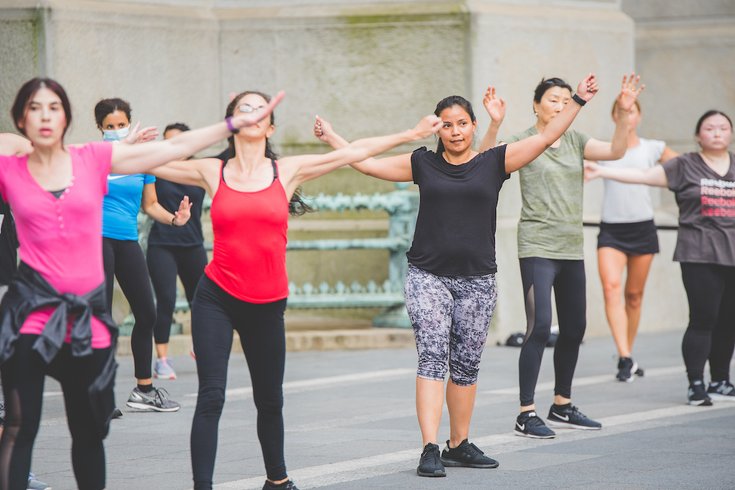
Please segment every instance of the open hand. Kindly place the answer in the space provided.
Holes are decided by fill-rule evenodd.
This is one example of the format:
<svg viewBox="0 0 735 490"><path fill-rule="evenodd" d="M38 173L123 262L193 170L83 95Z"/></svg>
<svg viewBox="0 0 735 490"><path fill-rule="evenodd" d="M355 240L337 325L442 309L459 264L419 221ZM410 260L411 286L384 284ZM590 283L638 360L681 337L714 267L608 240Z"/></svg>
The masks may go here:
<svg viewBox="0 0 735 490"><path fill-rule="evenodd" d="M285 96L285 91L279 91L268 103L268 104L261 109L248 113L242 113L232 117L231 122L233 126L238 129L253 125L270 116L274 109L281 101Z"/></svg>
<svg viewBox="0 0 735 490"><path fill-rule="evenodd" d="M617 98L617 106L618 110L626 112L630 111L641 92L645 89L645 85L640 83L640 77L634 73L629 74L631 75L624 75L622 81L621 90Z"/></svg>
<svg viewBox="0 0 735 490"><path fill-rule="evenodd" d="M584 182L588 182L597 178L601 178L601 169L600 165L596 162L591 161L587 160L584 160Z"/></svg>
<svg viewBox="0 0 735 490"><path fill-rule="evenodd" d="M156 127L147 127L140 130L140 122L138 122L130 131L127 137L123 138L123 142L129 144L135 144L142 143L154 140L160 135Z"/></svg>
<svg viewBox="0 0 735 490"><path fill-rule="evenodd" d="M579 84L577 88L576 94L584 100L589 101L596 95L599 89L597 82L596 77L593 73L589 73Z"/></svg>
<svg viewBox="0 0 735 490"><path fill-rule="evenodd" d="M502 98L496 97L496 90L494 86L488 86L483 98L483 104L492 121L496 123L501 123L505 115L506 106L505 102Z"/></svg>
<svg viewBox="0 0 735 490"><path fill-rule="evenodd" d="M173 224L176 226L184 226L189 220L191 216L191 209L193 205L189 200L188 196L185 195L180 203L179 209L174 213L174 217Z"/></svg>

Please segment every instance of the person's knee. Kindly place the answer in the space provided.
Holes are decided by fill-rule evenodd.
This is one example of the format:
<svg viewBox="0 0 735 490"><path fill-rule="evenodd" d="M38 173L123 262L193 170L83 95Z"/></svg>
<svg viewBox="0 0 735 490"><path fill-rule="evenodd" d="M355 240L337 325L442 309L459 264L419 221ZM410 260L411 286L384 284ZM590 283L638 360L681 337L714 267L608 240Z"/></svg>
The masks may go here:
<svg viewBox="0 0 735 490"><path fill-rule="evenodd" d="M200 387L198 394L196 409L197 413L204 415L213 415L218 416L221 414L225 400L225 389L221 387Z"/></svg>
<svg viewBox="0 0 735 490"><path fill-rule="evenodd" d="M479 371L479 359L463 359L461 360L451 361L449 366L450 378L455 385L460 386L470 386L476 384Z"/></svg>
<svg viewBox="0 0 735 490"><path fill-rule="evenodd" d="M613 300L617 300L621 296L622 290L622 284L620 278L616 278L612 279L608 278L608 279L603 280L602 285L604 297L606 302L609 302Z"/></svg>
<svg viewBox="0 0 735 490"><path fill-rule="evenodd" d="M643 290L627 290L625 293L625 297L626 307L636 310L641 308L643 295Z"/></svg>
<svg viewBox="0 0 735 490"><path fill-rule="evenodd" d="M269 392L254 394L254 403L259 413L274 414L281 414L283 407L283 394L281 390Z"/></svg>
<svg viewBox="0 0 735 490"><path fill-rule="evenodd" d="M586 329L586 322L581 322L579 323L567 328L560 328L559 337L558 335L557 344L578 345L582 343Z"/></svg>
<svg viewBox="0 0 735 490"><path fill-rule="evenodd" d="M422 378L432 380L444 380L448 370L448 359L446 355L438 352L422 352L419 356L417 375Z"/></svg>

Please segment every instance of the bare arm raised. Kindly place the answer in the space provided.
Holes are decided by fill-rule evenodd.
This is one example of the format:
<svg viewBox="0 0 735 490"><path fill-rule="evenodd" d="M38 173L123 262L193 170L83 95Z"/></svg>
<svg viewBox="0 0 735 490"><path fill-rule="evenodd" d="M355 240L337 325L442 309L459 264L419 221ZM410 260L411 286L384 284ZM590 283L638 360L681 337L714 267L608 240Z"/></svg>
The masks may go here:
<svg viewBox="0 0 735 490"><path fill-rule="evenodd" d="M148 173L154 168L172 161L183 159L229 136L232 129L238 129L256 124L261 120L268 117L284 96L284 92L280 92L261 110L246 114L240 114L229 119L229 123L223 122L195 130L183 132L172 138L165 140L133 145L113 145L112 160L112 172L121 174Z"/></svg>
<svg viewBox="0 0 735 490"><path fill-rule="evenodd" d="M660 164L646 169L626 168L615 168L599 165L597 162L585 161L584 168L585 181L592 180L598 178L605 178L625 183L638 184L643 184L651 186L668 187L668 181L664 169Z"/></svg>

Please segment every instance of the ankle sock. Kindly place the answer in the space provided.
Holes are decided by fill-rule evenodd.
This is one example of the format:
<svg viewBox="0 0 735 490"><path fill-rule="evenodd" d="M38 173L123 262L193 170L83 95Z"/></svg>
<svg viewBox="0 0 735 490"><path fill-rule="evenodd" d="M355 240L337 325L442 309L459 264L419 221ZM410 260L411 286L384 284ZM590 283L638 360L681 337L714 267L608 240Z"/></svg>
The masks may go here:
<svg viewBox="0 0 735 490"><path fill-rule="evenodd" d="M152 392L154 388L152 384L145 385L137 384L137 386L138 390L144 393L148 393Z"/></svg>
<svg viewBox="0 0 735 490"><path fill-rule="evenodd" d="M570 408L571 406L571 402L561 405L559 405L555 403L553 405L554 408L563 409Z"/></svg>

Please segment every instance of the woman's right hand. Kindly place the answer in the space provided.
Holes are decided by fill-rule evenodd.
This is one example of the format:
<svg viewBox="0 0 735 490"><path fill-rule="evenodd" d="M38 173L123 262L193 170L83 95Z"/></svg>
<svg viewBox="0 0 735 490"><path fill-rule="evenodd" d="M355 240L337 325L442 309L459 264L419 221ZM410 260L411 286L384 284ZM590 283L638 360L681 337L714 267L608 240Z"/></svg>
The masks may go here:
<svg viewBox="0 0 735 490"><path fill-rule="evenodd" d="M596 77L594 73L590 73L578 84L576 95L577 95L587 102L591 100L597 93L599 89L597 82Z"/></svg>
<svg viewBox="0 0 735 490"><path fill-rule="evenodd" d="M316 114L313 129L314 135L321 141L325 143L330 144L331 140L335 133L330 122L317 115Z"/></svg>
<svg viewBox="0 0 735 490"><path fill-rule="evenodd" d="M494 86L488 86L483 98L483 106L494 123L499 124L502 122L505 116L506 104L502 98L496 97L496 90Z"/></svg>
<svg viewBox="0 0 735 490"><path fill-rule="evenodd" d="M596 162L588 160L584 160L584 182L588 182L601 177L602 172L601 170L601 166Z"/></svg>
<svg viewBox="0 0 735 490"><path fill-rule="evenodd" d="M417 135L417 139L421 139L426 138L434 134L438 133L442 126L442 120L438 116L434 115L428 115L421 119L417 125L413 128L413 132Z"/></svg>

